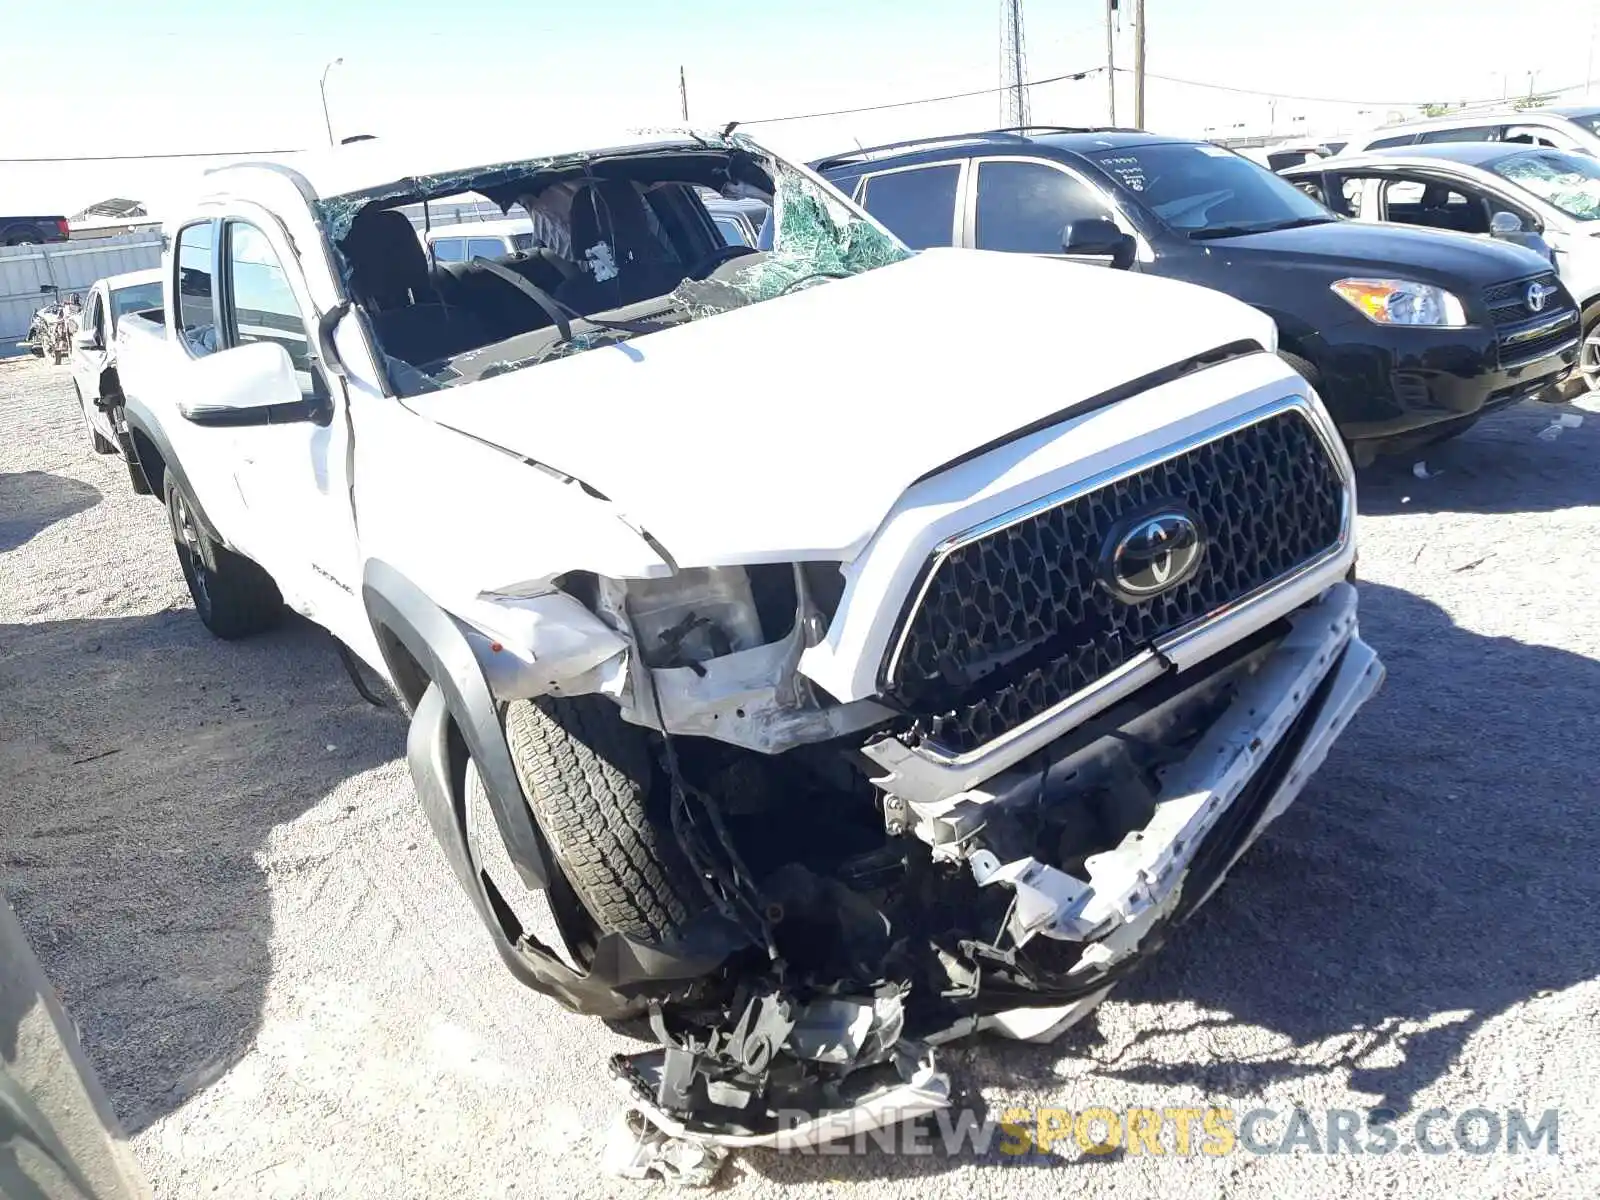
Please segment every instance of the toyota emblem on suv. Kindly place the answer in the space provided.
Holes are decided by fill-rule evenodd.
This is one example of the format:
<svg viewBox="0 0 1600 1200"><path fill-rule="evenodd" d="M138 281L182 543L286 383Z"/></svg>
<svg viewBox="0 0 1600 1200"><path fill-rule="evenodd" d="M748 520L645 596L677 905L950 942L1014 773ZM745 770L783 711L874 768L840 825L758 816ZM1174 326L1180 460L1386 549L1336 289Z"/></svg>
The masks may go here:
<svg viewBox="0 0 1600 1200"><path fill-rule="evenodd" d="M1547 287L1539 282L1535 281L1529 284L1525 296L1526 307L1533 313L1539 313L1544 309L1547 298L1555 293L1557 289L1553 286Z"/></svg>
<svg viewBox="0 0 1600 1200"><path fill-rule="evenodd" d="M1159 594L1186 581L1196 573L1203 559L1205 542L1198 519L1182 507L1172 506L1140 517L1113 535L1102 558L1102 575L1111 591L1126 602L1137 602Z"/></svg>

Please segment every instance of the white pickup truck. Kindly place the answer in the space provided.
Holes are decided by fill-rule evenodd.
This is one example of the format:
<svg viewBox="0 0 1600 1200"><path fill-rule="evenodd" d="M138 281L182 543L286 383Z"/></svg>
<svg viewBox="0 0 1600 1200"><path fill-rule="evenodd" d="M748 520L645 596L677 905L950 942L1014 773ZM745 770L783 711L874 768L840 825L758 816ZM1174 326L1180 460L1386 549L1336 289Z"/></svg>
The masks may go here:
<svg viewBox="0 0 1600 1200"><path fill-rule="evenodd" d="M77 403L94 452L101 454L117 454L125 433L120 423L114 387L106 386L115 380L116 352L116 331L123 314L161 308L163 271L148 269L103 278L93 283L81 310L73 336L70 363Z"/></svg>
<svg viewBox="0 0 1600 1200"><path fill-rule="evenodd" d="M144 477L163 500L200 620L224 639L265 629L287 605L321 624L390 684L410 712L409 765L433 831L506 964L524 983L588 1014L650 1017L663 1049L613 1063L619 1079L657 1127L697 1139L785 1145L902 1118L948 1102L933 1045L982 1029L1047 1040L1082 1015L1206 897L1267 822L1291 802L1383 674L1357 632L1352 468L1319 398L1276 355L1271 320L1222 294L1146 276L1019 256L939 249L914 255L824 181L739 134L655 132L574 144L409 147L376 139L291 162L242 163L209 172L204 192L169 225L165 309L121 322L120 401ZM573 248L431 267L400 207L463 191L557 215ZM696 188L772 204L771 249L726 245ZM490 819L468 804L468 762L481 778ZM551 933L519 916L541 895Z"/></svg>

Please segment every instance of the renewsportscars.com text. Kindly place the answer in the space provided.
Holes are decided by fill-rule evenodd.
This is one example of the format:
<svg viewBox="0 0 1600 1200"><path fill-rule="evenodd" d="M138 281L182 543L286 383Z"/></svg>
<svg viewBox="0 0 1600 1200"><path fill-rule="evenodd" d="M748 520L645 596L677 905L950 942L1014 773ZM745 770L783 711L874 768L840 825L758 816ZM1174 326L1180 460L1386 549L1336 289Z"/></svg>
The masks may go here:
<svg viewBox="0 0 1600 1200"><path fill-rule="evenodd" d="M1017 1156L1066 1153L1171 1156L1253 1154L1487 1155L1532 1153L1559 1154L1559 1110L1429 1109L1403 1115L1389 1109L1180 1107L1115 1109L1095 1105L1081 1110L1011 1108L983 1117L971 1110L945 1110L789 1153L844 1156L872 1152L915 1155ZM800 1113L779 1115L782 1123L796 1126L808 1118Z"/></svg>

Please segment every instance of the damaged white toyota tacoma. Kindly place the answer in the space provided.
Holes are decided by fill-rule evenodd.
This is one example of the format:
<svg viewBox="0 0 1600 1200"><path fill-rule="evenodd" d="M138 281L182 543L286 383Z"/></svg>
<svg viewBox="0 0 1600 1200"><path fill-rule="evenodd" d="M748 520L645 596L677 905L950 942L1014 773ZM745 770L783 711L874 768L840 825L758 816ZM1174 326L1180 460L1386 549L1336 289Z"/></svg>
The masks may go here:
<svg viewBox="0 0 1600 1200"><path fill-rule="evenodd" d="M164 308L122 321L115 393L147 488L163 499L199 617L224 639L263 630L288 606L317 622L384 679L410 713L409 765L432 828L505 963L523 983L582 1013L647 1020L661 1048L613 1063L619 1079L656 1127L707 1142L780 1145L859 1130L948 1102L935 1046L978 1030L1048 1040L1086 1012L1206 898L1261 829L1293 800L1383 673L1357 631L1352 468L1321 402L1276 355L1272 321L1222 294L1155 278L1037 258L942 249L913 254L817 176L732 131L649 133L573 146L404 147L377 138L315 156L218 168L167 234ZM498 259L431 264L418 237L430 200L469 193L537 220L539 244ZM771 202L770 245L727 246L698 190ZM536 893L550 906L539 923L517 917Z"/></svg>

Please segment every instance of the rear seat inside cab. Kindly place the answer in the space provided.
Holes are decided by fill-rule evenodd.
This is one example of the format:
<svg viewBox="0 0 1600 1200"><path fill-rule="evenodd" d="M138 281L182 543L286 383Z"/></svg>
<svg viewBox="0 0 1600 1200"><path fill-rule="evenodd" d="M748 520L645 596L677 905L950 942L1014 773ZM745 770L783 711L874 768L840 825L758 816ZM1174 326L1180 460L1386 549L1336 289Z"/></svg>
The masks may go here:
<svg viewBox="0 0 1600 1200"><path fill-rule="evenodd" d="M435 362L493 341L493 336L471 310L445 302L429 269L427 257L409 220L400 212L368 204L356 216L340 247L350 269L348 284L352 295L365 309L385 353L415 366Z"/></svg>

